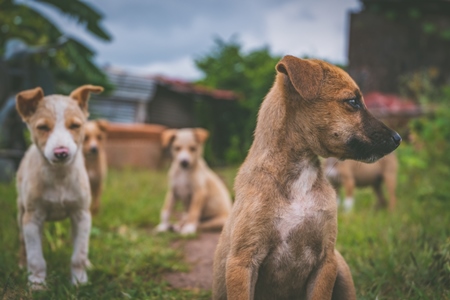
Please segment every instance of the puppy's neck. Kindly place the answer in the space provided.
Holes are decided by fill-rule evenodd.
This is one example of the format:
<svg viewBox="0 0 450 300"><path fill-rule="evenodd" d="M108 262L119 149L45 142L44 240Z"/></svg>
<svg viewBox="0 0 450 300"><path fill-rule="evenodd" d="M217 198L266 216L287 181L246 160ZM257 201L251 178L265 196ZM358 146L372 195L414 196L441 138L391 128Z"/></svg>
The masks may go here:
<svg viewBox="0 0 450 300"><path fill-rule="evenodd" d="M298 101L302 99L288 98L288 96L292 97L283 74L278 74L277 79L274 85L264 101L259 112L257 126L255 132L255 138L249 153L249 158L255 161L257 166L259 166L276 179L281 187L287 190L297 180L302 177L302 173L315 174L314 178L317 179L321 174L320 162L318 157L311 148L308 133L307 124L298 118Z"/></svg>
<svg viewBox="0 0 450 300"><path fill-rule="evenodd" d="M309 145L312 143L308 130L308 125L304 120L309 117L305 115L303 118L299 118L297 113L300 108L299 103L302 99L295 99L296 95L292 96L292 91L288 91L291 87L285 81L284 74L278 74L274 85L264 101L259 112L254 141L251 150L255 155L260 156L264 153L274 158L276 157L283 158L285 162L294 163L307 160L317 161L317 156Z"/></svg>

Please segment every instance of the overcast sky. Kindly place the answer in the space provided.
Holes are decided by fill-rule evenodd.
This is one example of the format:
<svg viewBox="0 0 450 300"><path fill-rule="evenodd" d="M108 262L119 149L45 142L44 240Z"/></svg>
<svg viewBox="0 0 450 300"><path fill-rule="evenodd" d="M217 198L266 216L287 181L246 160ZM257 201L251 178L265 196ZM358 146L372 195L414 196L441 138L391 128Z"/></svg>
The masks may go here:
<svg viewBox="0 0 450 300"><path fill-rule="evenodd" d="M59 17L49 9L41 9L59 24L63 31L70 33L84 41L98 53L96 59L101 65L108 64L134 72L152 74L160 74L172 77L193 80L201 77L201 73L196 69L193 60L211 50L214 44L214 38L219 37L227 41L235 34L246 51L268 45L273 54L283 55L288 54L299 56L305 55L329 60L338 63L345 63L347 59L348 11L359 11L359 0L203 0L86 0L105 15L102 25L113 35L113 41L109 43L102 42L85 33L73 22L69 19Z"/></svg>

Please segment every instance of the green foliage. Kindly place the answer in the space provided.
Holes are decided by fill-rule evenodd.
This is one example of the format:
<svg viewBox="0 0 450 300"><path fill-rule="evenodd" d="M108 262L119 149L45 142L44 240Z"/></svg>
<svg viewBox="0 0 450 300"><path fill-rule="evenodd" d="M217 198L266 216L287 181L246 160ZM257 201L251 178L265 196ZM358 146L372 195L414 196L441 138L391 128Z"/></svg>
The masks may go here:
<svg viewBox="0 0 450 300"><path fill-rule="evenodd" d="M444 181L435 178L450 178L450 157L448 154L450 150L450 110L448 106L450 102L450 85L443 86L439 89L433 80L439 75L435 67L422 72L418 72L402 78L402 92L407 96L419 102L427 110L424 116L410 122L410 134L409 138L412 142L404 147L404 154L401 158L405 166L414 175L410 176L411 183L417 185L417 194L420 199L426 200L430 198L450 201L450 186Z"/></svg>
<svg viewBox="0 0 450 300"><path fill-rule="evenodd" d="M416 192L418 198L424 201L428 201L428 199L439 199L445 201L450 201L450 187L446 181L439 179L450 178L450 148L450 110L447 108L437 108L434 113L416 120L411 123L411 137L412 143L406 146L404 157L401 158L411 174L409 177L411 184L417 187Z"/></svg>
<svg viewBox="0 0 450 300"><path fill-rule="evenodd" d="M438 69L434 67L404 75L399 78L400 93L407 98L414 100L422 105L430 105L438 103L444 103L450 100L450 90L448 85L441 88L437 88L436 80L437 80L440 74Z"/></svg>
<svg viewBox="0 0 450 300"><path fill-rule="evenodd" d="M248 52L244 52L236 39L232 38L228 43L220 39L215 39L215 45L209 53L195 60L196 65L204 74L204 78L198 83L217 89L231 90L241 96L237 104L228 106L227 111L215 112L202 122L202 127L211 128L213 123L217 122L222 135L224 150L219 159L232 163L241 162L245 156L251 144L256 121L257 112L262 101L273 83L275 74L275 66L281 57L271 54L269 49L265 47Z"/></svg>
<svg viewBox="0 0 450 300"><path fill-rule="evenodd" d="M0 40L0 55L4 55L6 42L10 39L16 38L35 48L58 44L64 32L45 16L32 7L42 5L49 5L63 14L74 19L80 24L85 25L86 30L98 38L107 41L111 39L110 35L99 25L103 16L92 7L80 0L65 1L49 0L34 0L31 7L13 0L1 0L0 5L0 18L2 22L0 29L2 36ZM33 55L33 62L38 66L49 68L56 80L58 92L63 93L68 93L75 87L82 84L90 83L104 86L108 88L112 87L108 81L106 76L93 62L94 52L74 37L65 36L67 40L59 49Z"/></svg>

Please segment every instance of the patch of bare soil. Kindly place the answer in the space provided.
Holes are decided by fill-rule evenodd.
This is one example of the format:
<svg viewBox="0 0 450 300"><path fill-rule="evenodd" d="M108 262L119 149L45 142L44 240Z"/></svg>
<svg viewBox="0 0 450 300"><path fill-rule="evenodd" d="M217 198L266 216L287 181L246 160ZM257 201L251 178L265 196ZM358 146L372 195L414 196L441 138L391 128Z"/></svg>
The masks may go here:
<svg viewBox="0 0 450 300"><path fill-rule="evenodd" d="M205 232L199 234L198 238L175 244L174 247L181 247L185 257L185 259L190 266L190 271L187 273L177 272L165 274L164 278L170 283L170 285L176 288L191 289L198 289L209 290L212 288L213 258L220 234L216 232Z"/></svg>

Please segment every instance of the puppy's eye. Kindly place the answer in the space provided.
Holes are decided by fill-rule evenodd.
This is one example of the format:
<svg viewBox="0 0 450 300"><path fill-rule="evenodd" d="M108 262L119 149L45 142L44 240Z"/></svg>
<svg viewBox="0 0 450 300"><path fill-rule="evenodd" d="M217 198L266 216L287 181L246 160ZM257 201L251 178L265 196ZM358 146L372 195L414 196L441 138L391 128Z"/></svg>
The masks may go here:
<svg viewBox="0 0 450 300"><path fill-rule="evenodd" d="M89 140L89 136L86 135L84 138L84 141L88 141Z"/></svg>
<svg viewBox="0 0 450 300"><path fill-rule="evenodd" d="M38 130L46 132L50 131L50 127L46 124L40 124L42 125L38 125L37 128Z"/></svg>
<svg viewBox="0 0 450 300"><path fill-rule="evenodd" d="M355 109L359 109L363 107L362 106L361 102L357 99L348 99L350 100L346 100L346 104L347 102L351 107Z"/></svg>
<svg viewBox="0 0 450 300"><path fill-rule="evenodd" d="M102 140L102 136L100 135L98 135L97 138L99 141Z"/></svg>
<svg viewBox="0 0 450 300"><path fill-rule="evenodd" d="M181 150L181 147L177 146L173 148L175 149L174 150L178 152L179 151Z"/></svg>
<svg viewBox="0 0 450 300"><path fill-rule="evenodd" d="M81 124L77 123L73 123L68 127L72 130L73 130L77 129L81 127Z"/></svg>
<svg viewBox="0 0 450 300"><path fill-rule="evenodd" d="M196 147L192 146L189 148L191 152L195 152L196 151Z"/></svg>

